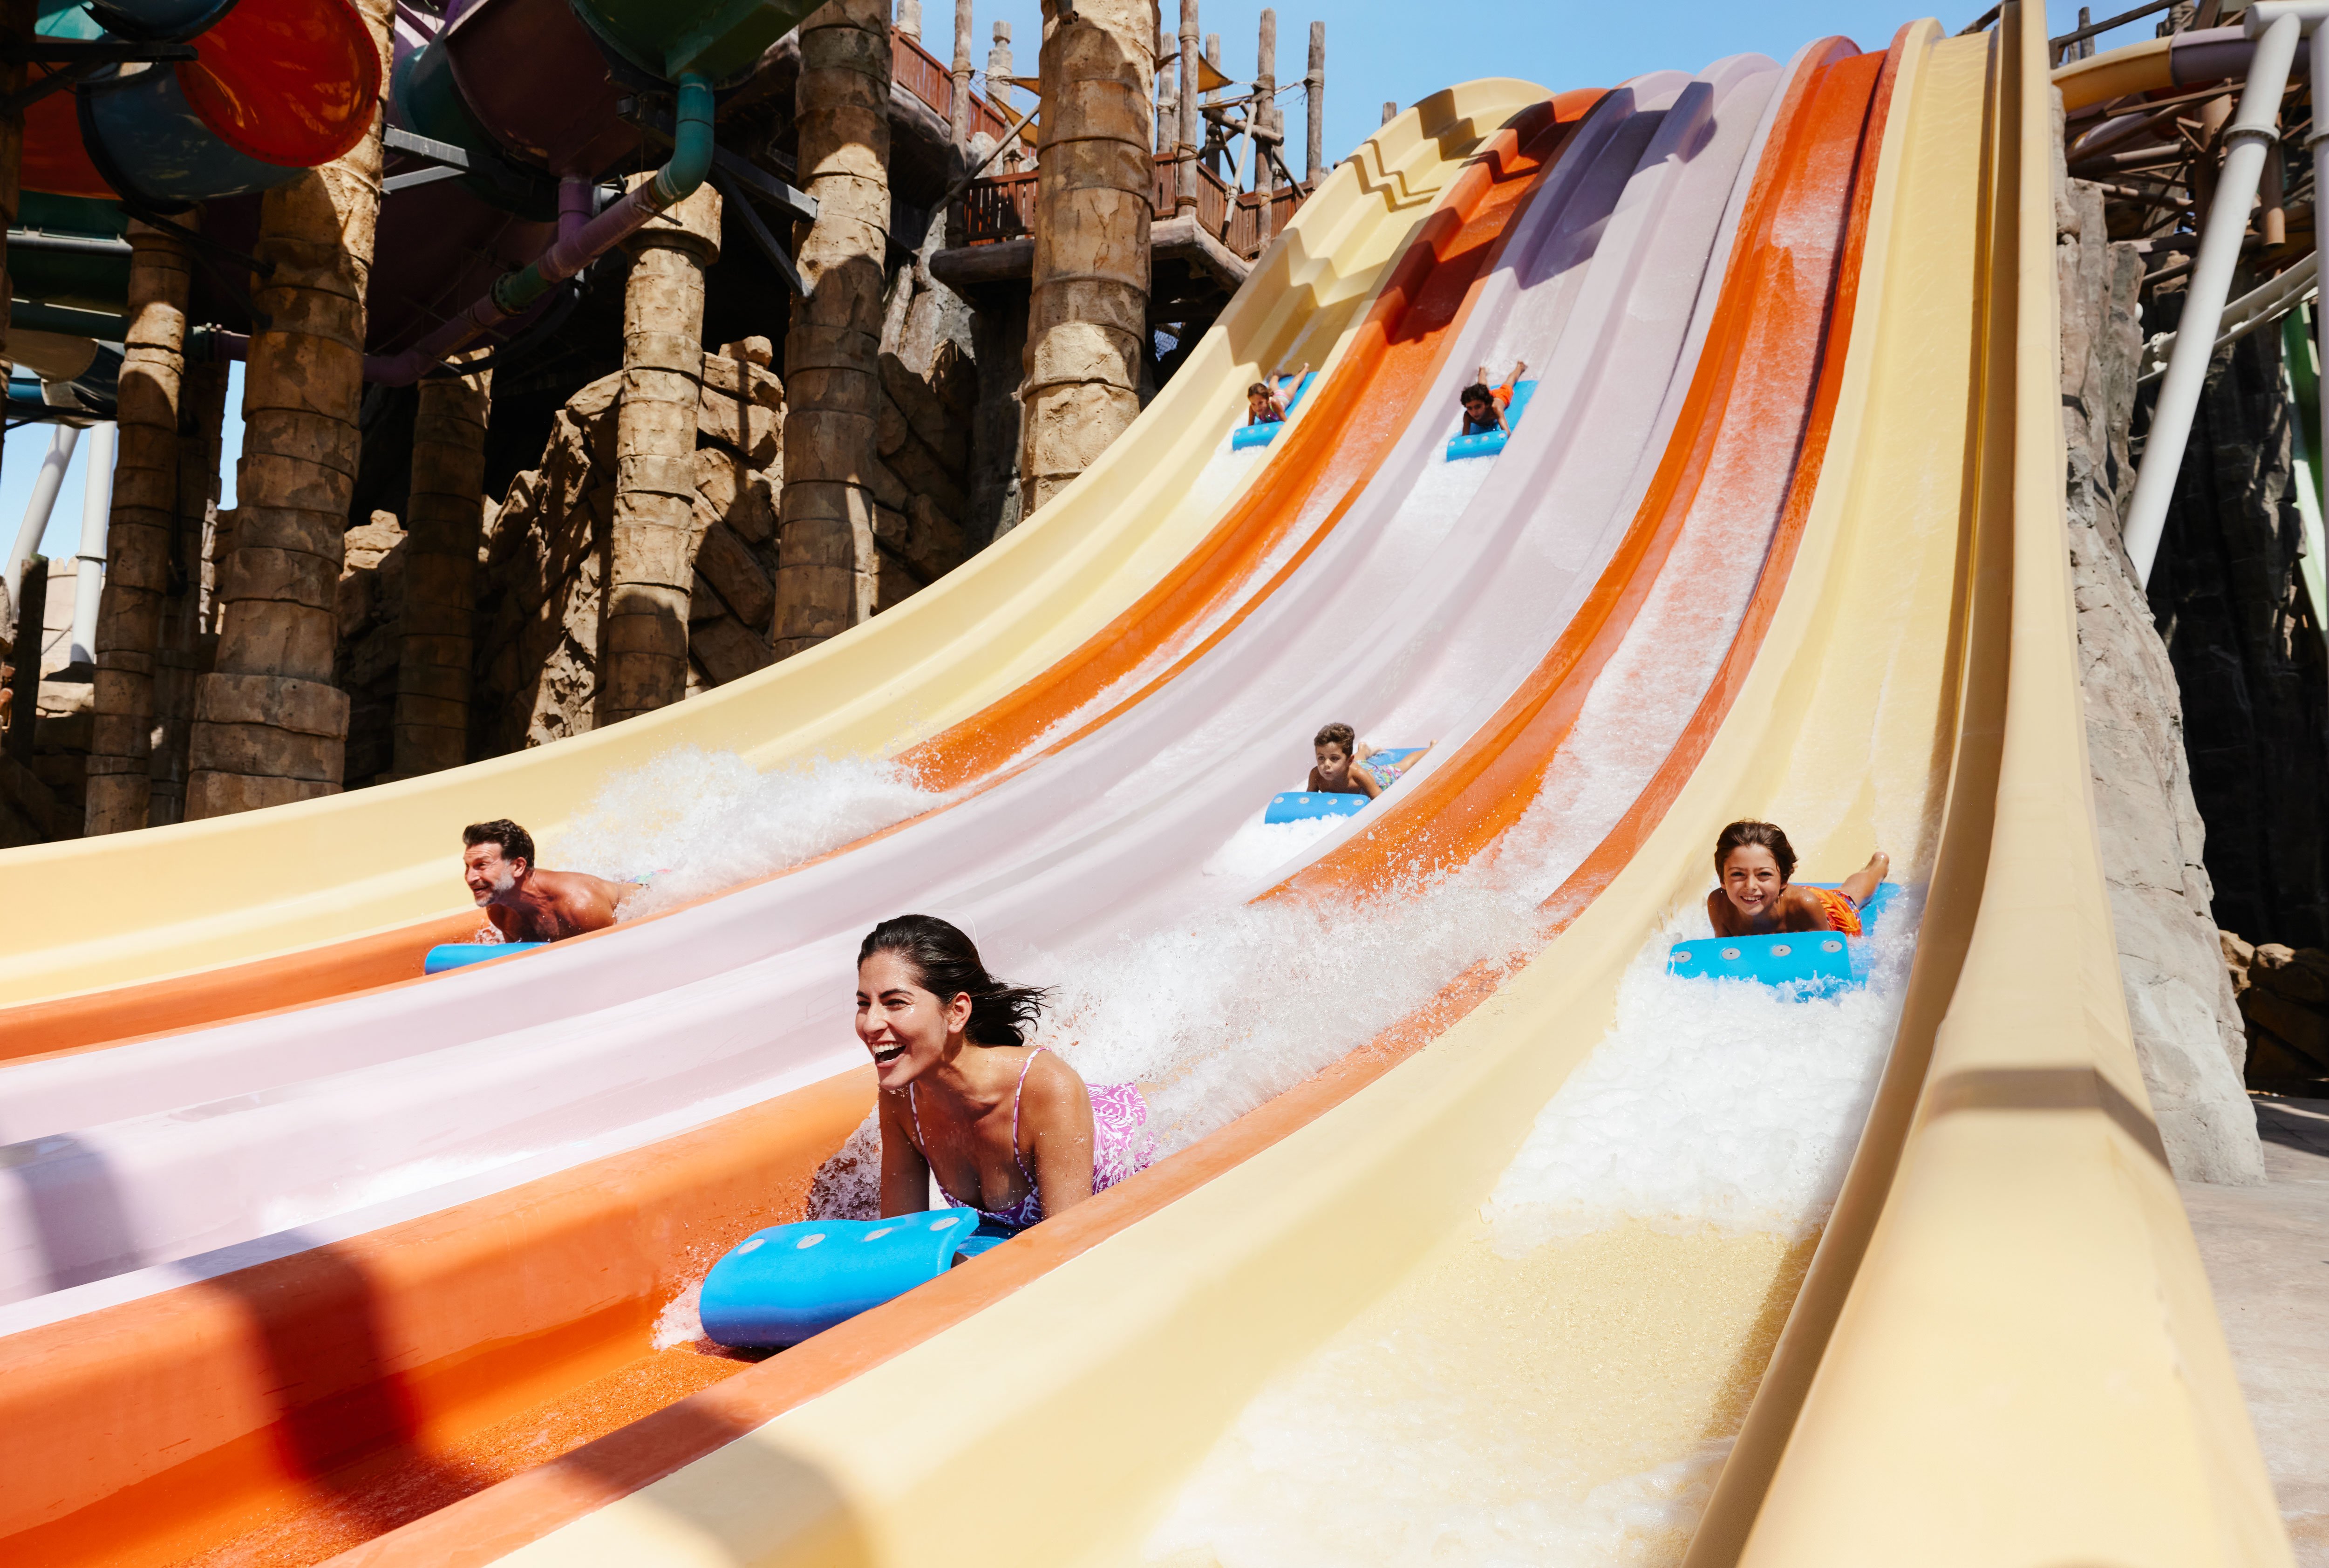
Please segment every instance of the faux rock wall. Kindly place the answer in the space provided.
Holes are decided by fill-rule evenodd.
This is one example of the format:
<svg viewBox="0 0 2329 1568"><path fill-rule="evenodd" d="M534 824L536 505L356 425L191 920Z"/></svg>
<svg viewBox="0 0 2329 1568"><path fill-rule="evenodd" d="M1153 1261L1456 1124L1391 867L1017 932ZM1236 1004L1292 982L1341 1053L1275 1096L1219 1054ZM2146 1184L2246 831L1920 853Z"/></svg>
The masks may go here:
<svg viewBox="0 0 2329 1568"><path fill-rule="evenodd" d="M2061 298L2063 415L2068 448L2067 506L2093 796L2133 1037L2172 1166L2183 1179L2247 1185L2264 1180L2260 1146L2241 1076L2247 1040L2221 957L2203 850L2208 836L2192 797L2177 681L2117 529L2134 479L2127 439L2142 334L2136 312L2142 262L2132 247L2107 242L2100 189L2057 175L2058 275Z"/></svg>

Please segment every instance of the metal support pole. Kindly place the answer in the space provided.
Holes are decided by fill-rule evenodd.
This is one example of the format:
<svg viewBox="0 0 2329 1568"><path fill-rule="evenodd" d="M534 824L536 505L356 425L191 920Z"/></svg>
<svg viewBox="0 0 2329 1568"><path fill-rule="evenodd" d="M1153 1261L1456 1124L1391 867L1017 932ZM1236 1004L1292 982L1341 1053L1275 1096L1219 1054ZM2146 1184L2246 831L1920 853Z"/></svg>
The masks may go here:
<svg viewBox="0 0 2329 1568"><path fill-rule="evenodd" d="M68 664L94 666L96 636L107 556L107 542L110 515L117 428L111 421L92 425L84 476L83 515L75 569L76 585Z"/></svg>
<svg viewBox="0 0 2329 1568"><path fill-rule="evenodd" d="M28 561L37 549L51 516L79 437L79 427L61 423L52 428L52 442L34 483L17 540L6 563L5 577L9 603L22 604L22 579Z"/></svg>
<svg viewBox="0 0 2329 1568"><path fill-rule="evenodd" d="M2296 14L2282 14L2263 26L2237 114L2222 134L2228 148L2210 206L2173 350L2157 400L2123 535L2138 580L2148 582L2207 371L2264 163L2277 141L2280 102L2305 24ZM2249 12L2253 29L2258 11L2280 9L2263 4Z"/></svg>

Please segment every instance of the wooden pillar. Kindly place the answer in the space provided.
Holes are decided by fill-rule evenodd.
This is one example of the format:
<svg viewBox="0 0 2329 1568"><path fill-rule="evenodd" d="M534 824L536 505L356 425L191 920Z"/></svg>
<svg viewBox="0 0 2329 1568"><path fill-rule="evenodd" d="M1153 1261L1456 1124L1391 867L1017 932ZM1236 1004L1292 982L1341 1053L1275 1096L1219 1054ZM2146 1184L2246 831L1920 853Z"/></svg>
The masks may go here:
<svg viewBox="0 0 2329 1568"><path fill-rule="evenodd" d="M1207 123L1204 131L1204 141L1208 150L1203 160L1206 169L1217 176L1221 174L1221 158L1216 128ZM1221 39L1219 33L1207 33L1203 42L1203 61L1218 75L1226 76L1221 65ZM1204 79L1201 71L1200 83Z"/></svg>
<svg viewBox="0 0 2329 1568"><path fill-rule="evenodd" d="M898 33L919 42L922 32L921 0L897 0L894 27Z"/></svg>
<svg viewBox="0 0 2329 1568"><path fill-rule="evenodd" d="M485 439L490 407L490 370L466 376L431 375L419 386L407 515L399 667L392 727L392 771L409 777L457 766L467 760L472 657L472 617L484 498Z"/></svg>
<svg viewBox="0 0 2329 1568"><path fill-rule="evenodd" d="M634 256L625 294L624 381L617 415L617 468L608 582L602 603L602 650L593 722L598 729L676 703L686 692L695 448L702 396L704 269L718 254L721 196L707 184L643 226L627 244ZM634 186L655 176L632 175Z"/></svg>
<svg viewBox="0 0 2329 1568"><path fill-rule="evenodd" d="M1202 78L1198 64L1200 15L1199 0L1181 0L1178 59L1179 71L1179 129L1175 208L1175 218L1193 217L1198 208L1196 162L1198 141L1200 83Z"/></svg>
<svg viewBox="0 0 2329 1568"><path fill-rule="evenodd" d="M873 600L873 504L864 480L877 460L876 425L882 404L878 361L887 275L890 54L882 0L829 0L803 25L797 103L797 165L805 188L820 204L816 221L797 227L797 259L811 293L795 303L786 345L785 484L781 501L773 649L779 659L814 645L871 616ZM957 11L957 63L966 62L968 0ZM966 88L957 99L966 113Z"/></svg>
<svg viewBox="0 0 2329 1568"><path fill-rule="evenodd" d="M184 821L190 732L199 680L209 672L217 561L212 546L220 494L223 420L229 384L229 365L221 360L187 363L181 382L172 593L165 601L156 677L149 827Z"/></svg>
<svg viewBox="0 0 2329 1568"><path fill-rule="evenodd" d="M1314 21L1310 26L1308 64L1306 75L1306 149L1305 180L1314 186L1325 176L1324 109L1325 52L1325 24L1322 21Z"/></svg>
<svg viewBox="0 0 2329 1568"><path fill-rule="evenodd" d="M957 0L954 49L951 64L952 95L950 112L951 138L958 148L968 146L971 91L973 27L973 0Z"/></svg>
<svg viewBox="0 0 2329 1568"><path fill-rule="evenodd" d="M1014 58L1011 44L1011 24L1005 21L994 24L992 44L986 65L988 97L1008 120L1016 118L1013 99ZM1004 166L1015 168L1020 159L1018 138L1014 137L997 161Z"/></svg>
<svg viewBox="0 0 2329 1568"><path fill-rule="evenodd" d="M1249 136L1248 141L1252 165L1252 188L1262 196L1258 213L1259 240L1265 249L1271 239L1274 213L1270 198L1276 185L1275 169L1270 157L1277 146L1268 136L1278 131L1280 124L1275 99L1277 82L1275 73L1277 20L1274 9L1265 8L1259 14L1256 72L1246 118L1250 131L1265 134Z"/></svg>
<svg viewBox="0 0 2329 1568"><path fill-rule="evenodd" d="M1089 465L1139 412L1137 388L1148 331L1154 22L1146 0L1080 0L1068 19L1047 13L1042 51L1042 122L1037 171L1037 203L1023 404L1021 473L1023 512L1033 513Z"/></svg>
<svg viewBox="0 0 2329 1568"><path fill-rule="evenodd" d="M1180 71L1176 43L1161 3L1156 11L1156 35L1154 56L1157 62L1157 104L1154 148L1157 155L1171 156L1176 149L1179 130L1178 84Z"/></svg>
<svg viewBox="0 0 2329 1568"><path fill-rule="evenodd" d="M1381 123L1387 125L1398 116L1399 109L1396 102L1387 100L1382 104Z"/></svg>
<svg viewBox="0 0 2329 1568"><path fill-rule="evenodd" d="M117 454L108 534L106 571L96 633L91 751L88 760L84 832L91 836L148 826L156 667L165 604L172 585L171 545L176 528L180 415L190 266L184 244L165 231L133 222L127 297L128 327L118 387Z"/></svg>
<svg viewBox="0 0 2329 1568"><path fill-rule="evenodd" d="M254 334L248 348L235 551L221 570L221 632L215 668L200 681L190 751L187 817L194 820L335 793L342 788L350 700L331 683L337 637L337 587L358 456L366 290L381 196L381 122L376 109L368 134L344 156L268 192L262 199L257 254L276 265L255 296L273 325ZM381 80L386 82L392 0L355 0L381 55Z"/></svg>

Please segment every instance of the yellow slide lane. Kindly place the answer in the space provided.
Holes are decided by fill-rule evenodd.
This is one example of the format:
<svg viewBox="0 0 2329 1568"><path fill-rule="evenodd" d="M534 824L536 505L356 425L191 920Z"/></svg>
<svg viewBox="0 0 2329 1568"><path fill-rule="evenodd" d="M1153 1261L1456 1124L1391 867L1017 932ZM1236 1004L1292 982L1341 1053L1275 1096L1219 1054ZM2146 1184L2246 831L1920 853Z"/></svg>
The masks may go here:
<svg viewBox="0 0 2329 1568"><path fill-rule="evenodd" d="M1483 139L1546 92L1521 80L1489 78L1436 94L1386 126L1321 185L1183 366L1129 431L1061 497L995 545L903 605L806 655L667 710L558 744L413 780L250 815L0 853L0 901L27 912L0 960L0 1006L128 984L325 943L455 912L465 904L454 871L461 824L508 815L548 838L615 772L682 744L738 751L761 770L821 755L890 754L956 723L1070 654L1203 541L1231 494L1197 482L1244 409L1241 387L1267 369L1307 361L1329 373L1385 276L1445 185Z"/></svg>
<svg viewBox="0 0 2329 1568"><path fill-rule="evenodd" d="M1256 1397L1346 1384L1348 1418L1308 1431L1319 1442L1373 1418L1396 1375L1378 1346L1423 1337L1444 1350L1429 1379L1464 1418L1352 1450L1349 1511L1474 1462L1504 1462L1557 1507L1721 1452L1745 1417L1690 1564L2286 1565L2290 1555L2136 1070L2095 845L2067 568L2043 20L2011 5L1995 33L1957 40L1917 24L1892 99L1838 416L1796 564L1747 683L1688 782L1621 874L1542 955L1439 1039L1339 1106L1172 1205L1057 1267L1001 1302L655 1483L511 1554L526 1564L1105 1564L1147 1561L1155 1529ZM1813 1256L1777 1237L1621 1228L1549 1243L1513 1262L1486 1247L1479 1210L1547 1100L1609 1030L1620 976L1674 910L1703 895L1715 832L1747 814L1786 823L1812 880L1840 876L1880 842L1930 895L1893 1061L1837 1210ZM1578 1561L1674 1563L1684 1554L1691 1508L1645 1514ZM1185 1546L1161 1560L1198 1568L1214 1556Z"/></svg>

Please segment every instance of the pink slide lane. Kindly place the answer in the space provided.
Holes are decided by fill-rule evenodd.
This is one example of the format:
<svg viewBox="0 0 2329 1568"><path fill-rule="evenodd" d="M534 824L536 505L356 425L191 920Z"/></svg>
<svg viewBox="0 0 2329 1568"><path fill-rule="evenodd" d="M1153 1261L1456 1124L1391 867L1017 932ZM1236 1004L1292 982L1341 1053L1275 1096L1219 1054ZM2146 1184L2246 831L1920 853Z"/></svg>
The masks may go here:
<svg viewBox="0 0 2329 1568"><path fill-rule="evenodd" d="M1785 71L1754 56L1644 79L1605 99L1518 221L1417 419L1353 509L1259 590L1247 614L1144 696L995 785L798 870L614 933L429 984L0 1072L15 1176L0 1196L0 1333L21 1328L429 1211L679 1130L863 1062L847 1019L854 946L873 921L910 907L945 915L973 931L997 968L1039 981L1065 978L1062 1046L1092 1078L1138 1077L1169 1144L1184 1143L1336 1057L1507 938L1515 900L1480 891L1478 918L1441 922L1482 950L1453 949L1365 996L1295 1050L1240 1053L1238 1040L1202 1024L1204 1007L1249 1010L1236 994L1197 1000L1179 1027L1156 1008L1140 952L1152 940L1230 943L1249 956L1226 986L1266 979L1270 945L1363 956L1363 936L1245 901L1356 829L1259 823L1269 794L1299 784L1313 729L1346 717L1379 743L1461 743L1545 656L1631 522L1683 398ZM1502 457L1449 463L1457 392L1481 363L1519 359L1540 389ZM1368 812L1393 825L1403 782ZM1737 569L1750 587L1759 552Z"/></svg>

